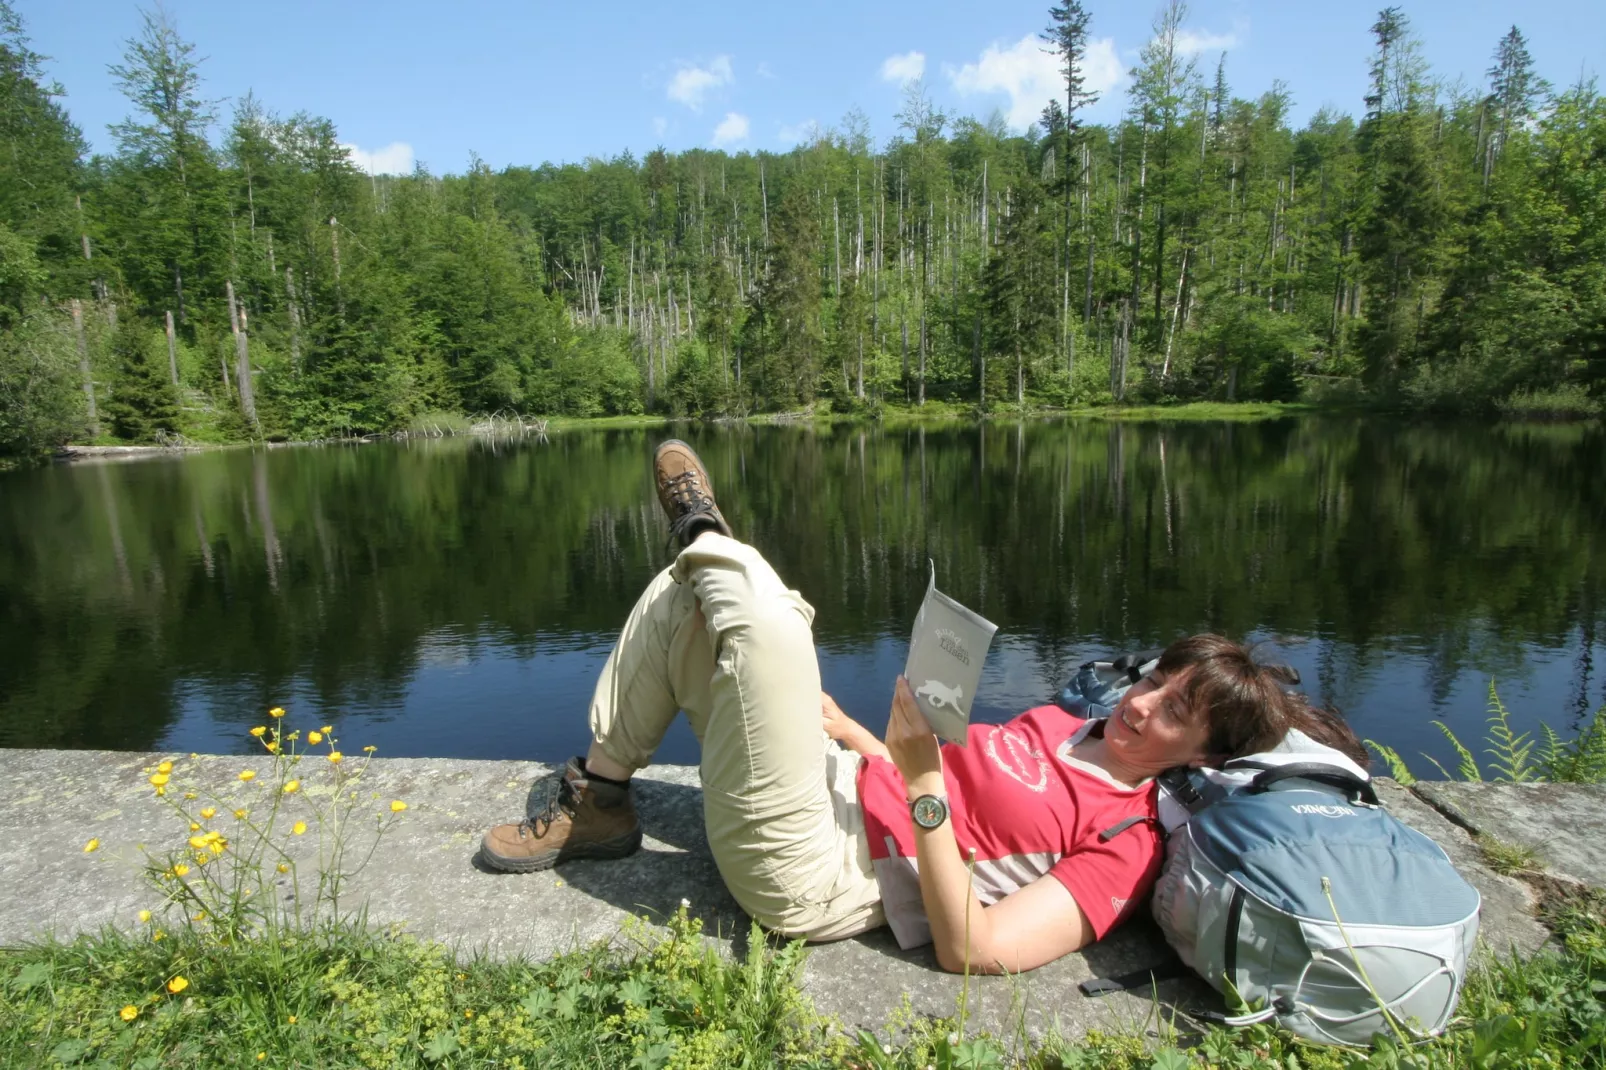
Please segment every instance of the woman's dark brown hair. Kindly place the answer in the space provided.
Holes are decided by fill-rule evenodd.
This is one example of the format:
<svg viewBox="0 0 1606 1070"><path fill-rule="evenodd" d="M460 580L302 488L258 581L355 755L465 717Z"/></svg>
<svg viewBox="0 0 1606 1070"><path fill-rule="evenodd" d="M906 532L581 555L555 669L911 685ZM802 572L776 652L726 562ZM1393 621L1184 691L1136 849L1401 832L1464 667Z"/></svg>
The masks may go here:
<svg viewBox="0 0 1606 1070"><path fill-rule="evenodd" d="M1366 769L1370 761L1364 746L1335 710L1313 706L1303 694L1290 690L1299 677L1286 666L1260 663L1250 648L1216 634L1200 634L1177 640L1164 650L1155 671L1169 677L1185 672L1183 692L1188 709L1195 718L1205 718L1209 728L1208 747L1214 761L1265 751L1277 745L1291 728L1297 728L1316 741L1336 749Z"/></svg>

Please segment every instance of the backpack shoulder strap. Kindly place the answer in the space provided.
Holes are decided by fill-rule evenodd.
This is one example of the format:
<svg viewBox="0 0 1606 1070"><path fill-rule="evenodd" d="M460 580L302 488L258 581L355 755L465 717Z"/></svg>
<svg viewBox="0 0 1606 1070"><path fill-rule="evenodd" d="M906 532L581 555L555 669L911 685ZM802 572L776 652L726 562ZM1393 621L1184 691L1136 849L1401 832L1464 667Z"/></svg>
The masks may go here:
<svg viewBox="0 0 1606 1070"><path fill-rule="evenodd" d="M1189 770L1183 766L1166 771L1157 778L1161 788L1187 810L1191 816L1208 806L1212 800L1206 798L1197 788L1189 775Z"/></svg>
<svg viewBox="0 0 1606 1070"><path fill-rule="evenodd" d="M1099 842L1108 842L1129 829L1139 825L1148 824L1153 825L1158 829L1160 828L1158 819L1147 815L1136 815L1125 819L1099 833ZM1164 838L1164 830L1160 829L1162 838Z"/></svg>
<svg viewBox="0 0 1606 1070"><path fill-rule="evenodd" d="M1170 958L1151 967L1112 977L1093 978L1080 983L1078 987L1083 996L1092 998L1135 989L1147 989L1156 983L1186 976L1191 972L1179 956L1173 954Z"/></svg>

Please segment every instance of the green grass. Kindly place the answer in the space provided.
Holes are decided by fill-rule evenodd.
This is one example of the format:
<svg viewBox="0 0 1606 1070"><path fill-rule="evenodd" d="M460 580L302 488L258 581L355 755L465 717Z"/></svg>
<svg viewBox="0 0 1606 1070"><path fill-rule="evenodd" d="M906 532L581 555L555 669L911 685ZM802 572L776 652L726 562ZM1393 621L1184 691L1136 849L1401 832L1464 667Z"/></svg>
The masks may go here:
<svg viewBox="0 0 1606 1070"><path fill-rule="evenodd" d="M1525 846L1506 842L1491 836L1479 836L1476 841L1485 861L1493 871L1505 875L1512 875L1541 868L1535 850Z"/></svg>
<svg viewBox="0 0 1606 1070"><path fill-rule="evenodd" d="M847 1035L817 1014L798 987L804 946L769 944L756 933L739 959L716 952L682 911L663 933L635 922L614 938L541 963L454 955L439 946L349 923L301 931L278 929L225 945L188 926L168 937L108 930L67 943L47 941L0 951L0 1067L84 1066L155 1070L167 1067L617 1067L848 1066L889 1070L1014 1066L1092 1070L1175 1070L1213 1065L1258 1070L1422 1067L1606 1066L1606 896L1588 892L1551 903L1545 912L1563 947L1528 959L1494 957L1467 982L1459 1025L1446 1037L1402 1053L1386 1043L1369 1053L1310 1047L1270 1028L1188 1031L1162 1019L1156 1036L1132 1029L1080 1038L959 1036L957 1021L903 1016L878 1034ZM167 990L175 976L188 981L176 995Z"/></svg>
<svg viewBox="0 0 1606 1070"><path fill-rule="evenodd" d="M1152 421L1208 421L1231 420L1248 421L1279 418L1320 412L1319 406L1298 402L1189 402L1169 405L1115 406L1095 407L1073 410L1075 415L1086 415L1115 420Z"/></svg>

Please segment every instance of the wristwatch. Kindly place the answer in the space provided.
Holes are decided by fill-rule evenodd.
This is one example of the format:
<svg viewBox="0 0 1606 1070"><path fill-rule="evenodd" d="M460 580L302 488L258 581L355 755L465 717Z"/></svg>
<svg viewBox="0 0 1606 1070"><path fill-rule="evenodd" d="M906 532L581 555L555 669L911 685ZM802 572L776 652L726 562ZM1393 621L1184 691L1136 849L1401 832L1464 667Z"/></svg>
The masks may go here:
<svg viewBox="0 0 1606 1070"><path fill-rule="evenodd" d="M945 795L924 794L910 802L910 809L914 822L920 827L927 830L933 830L940 827L949 817L949 806Z"/></svg>

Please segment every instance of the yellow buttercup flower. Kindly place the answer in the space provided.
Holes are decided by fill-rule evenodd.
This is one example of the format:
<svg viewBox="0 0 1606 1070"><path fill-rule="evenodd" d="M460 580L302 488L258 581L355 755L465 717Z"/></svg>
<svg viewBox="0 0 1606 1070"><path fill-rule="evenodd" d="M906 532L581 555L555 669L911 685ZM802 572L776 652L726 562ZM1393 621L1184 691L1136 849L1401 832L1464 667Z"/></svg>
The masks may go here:
<svg viewBox="0 0 1606 1070"><path fill-rule="evenodd" d="M216 813L216 809L213 807L204 807L199 812L202 819L211 819Z"/></svg>
<svg viewBox="0 0 1606 1070"><path fill-rule="evenodd" d="M294 793L299 790L300 786L299 780L294 779L285 783L282 790L286 794Z"/></svg>
<svg viewBox="0 0 1606 1070"><path fill-rule="evenodd" d="M165 786L158 785L155 789L155 793L157 797L165 796L166 792Z"/></svg>
<svg viewBox="0 0 1606 1070"><path fill-rule="evenodd" d="M189 873L190 867L184 863L176 863L173 868L174 875L182 877Z"/></svg>
<svg viewBox="0 0 1606 1070"><path fill-rule="evenodd" d="M169 774L173 767L173 763L170 761L162 761L157 767L157 773Z"/></svg>
<svg viewBox="0 0 1606 1070"><path fill-rule="evenodd" d="M266 1051L260 1051L256 1057L258 1061L263 1061L266 1057Z"/></svg>
<svg viewBox="0 0 1606 1070"><path fill-rule="evenodd" d="M281 874L287 873L289 870L288 864L280 862L276 867L277 872Z"/></svg>
<svg viewBox="0 0 1606 1070"><path fill-rule="evenodd" d="M188 842L191 847L197 850L204 850L207 845L208 841L199 835L189 837Z"/></svg>
<svg viewBox="0 0 1606 1070"><path fill-rule="evenodd" d="M199 824L192 822L189 825L189 830L192 832L198 831L201 827Z"/></svg>
<svg viewBox="0 0 1606 1070"><path fill-rule="evenodd" d="M373 745L368 745L363 747L364 752L371 754L377 750L377 747Z"/></svg>
<svg viewBox="0 0 1606 1070"><path fill-rule="evenodd" d="M152 915L150 910L141 910L138 915L138 920L142 923L148 923L151 919Z"/></svg>
<svg viewBox="0 0 1606 1070"><path fill-rule="evenodd" d="M274 707L268 711L269 716L276 718L283 718L285 715L285 710L280 707Z"/></svg>
<svg viewBox="0 0 1606 1070"><path fill-rule="evenodd" d="M198 797L196 792L192 791L187 791L183 794L183 798L187 800L192 800Z"/></svg>
<svg viewBox="0 0 1606 1070"><path fill-rule="evenodd" d="M269 753L277 754L280 748L277 741L270 741L264 744Z"/></svg>
<svg viewBox="0 0 1606 1070"><path fill-rule="evenodd" d="M248 810L244 808L233 810L233 816L238 820L244 820L248 815Z"/></svg>
<svg viewBox="0 0 1606 1070"><path fill-rule="evenodd" d="M390 808L391 812L398 813L406 810L409 806L406 802L399 800L391 801Z"/></svg>
<svg viewBox="0 0 1606 1070"><path fill-rule="evenodd" d="M84 854L91 853L99 849L100 843L99 838L91 838L85 845L83 849Z"/></svg>
<svg viewBox="0 0 1606 1070"><path fill-rule="evenodd" d="M249 729L249 734L254 737L260 738L266 733L266 726L257 726Z"/></svg>
<svg viewBox="0 0 1606 1070"><path fill-rule="evenodd" d="M323 734L327 735L331 734L333 730L331 725L324 725L320 730Z"/></svg>
<svg viewBox="0 0 1606 1070"><path fill-rule="evenodd" d="M170 777L167 773L160 773L153 774L148 778L148 782L154 786L161 787L169 783Z"/></svg>
<svg viewBox="0 0 1606 1070"><path fill-rule="evenodd" d="M338 751L333 751L326 757L331 764L339 764L343 759L344 755Z"/></svg>
<svg viewBox="0 0 1606 1070"><path fill-rule="evenodd" d="M119 1012L119 1017L126 1022L130 1022L138 1017L139 1011L138 1007L132 1004L123 1007Z"/></svg>
<svg viewBox="0 0 1606 1070"><path fill-rule="evenodd" d="M307 824L303 821L296 821L291 830L293 835L299 836L305 833L307 829Z"/></svg>
<svg viewBox="0 0 1606 1070"><path fill-rule="evenodd" d="M292 1025L296 1024L297 1020L297 1015L289 1015L287 1019L287 1024Z"/></svg>
<svg viewBox="0 0 1606 1070"><path fill-rule="evenodd" d="M152 935L153 942L162 940L166 935L162 930L157 930Z"/></svg>
<svg viewBox="0 0 1606 1070"><path fill-rule="evenodd" d="M322 742L324 734L317 730L308 731L307 740L309 744L318 744Z"/></svg>
<svg viewBox="0 0 1606 1070"><path fill-rule="evenodd" d="M167 990L171 993L176 994L180 993L189 987L189 981L181 975L175 975L167 984Z"/></svg>
<svg viewBox="0 0 1606 1070"><path fill-rule="evenodd" d="M252 770L247 769L242 771L238 774L238 779L244 782L248 782L256 777L256 773Z"/></svg>

